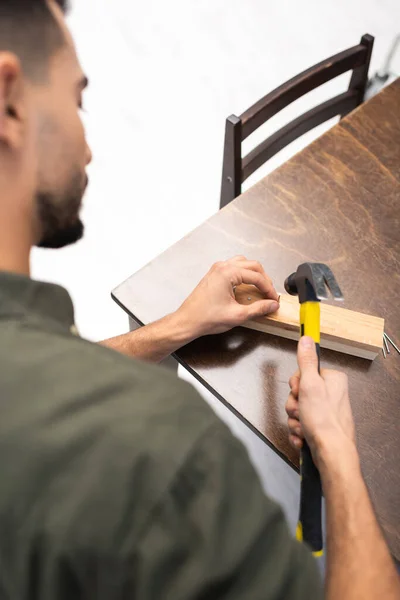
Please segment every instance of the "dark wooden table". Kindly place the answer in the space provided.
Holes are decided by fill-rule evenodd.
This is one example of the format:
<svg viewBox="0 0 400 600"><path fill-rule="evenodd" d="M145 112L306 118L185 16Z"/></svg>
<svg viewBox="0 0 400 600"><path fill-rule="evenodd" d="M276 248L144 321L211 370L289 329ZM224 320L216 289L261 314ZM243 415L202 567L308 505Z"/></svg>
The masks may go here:
<svg viewBox="0 0 400 600"><path fill-rule="evenodd" d="M149 323L178 308L213 263L240 254L260 261L273 279L278 291L283 291L284 278L305 261L319 261L331 266L344 292L346 308L385 317L387 333L400 343L400 78L317 140L122 284L114 292L115 301L140 325ZM242 328L237 328L225 335L204 337L181 349L175 358L294 467L298 468L298 455L289 447L284 406L288 391L288 379L296 367L296 343ZM395 557L400 560L400 356L394 350L385 361L381 355L373 362L325 350L321 354L324 366L343 370L348 374L362 468L380 522Z"/></svg>

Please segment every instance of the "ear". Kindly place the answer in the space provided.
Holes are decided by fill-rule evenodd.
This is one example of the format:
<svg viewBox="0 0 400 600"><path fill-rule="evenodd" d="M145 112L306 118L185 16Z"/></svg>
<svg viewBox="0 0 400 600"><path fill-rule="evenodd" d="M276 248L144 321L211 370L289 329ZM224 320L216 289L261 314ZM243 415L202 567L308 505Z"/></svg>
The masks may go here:
<svg viewBox="0 0 400 600"><path fill-rule="evenodd" d="M19 146L21 142L23 107L23 77L21 65L17 57L11 53L4 52L0 52L0 143L14 148Z"/></svg>

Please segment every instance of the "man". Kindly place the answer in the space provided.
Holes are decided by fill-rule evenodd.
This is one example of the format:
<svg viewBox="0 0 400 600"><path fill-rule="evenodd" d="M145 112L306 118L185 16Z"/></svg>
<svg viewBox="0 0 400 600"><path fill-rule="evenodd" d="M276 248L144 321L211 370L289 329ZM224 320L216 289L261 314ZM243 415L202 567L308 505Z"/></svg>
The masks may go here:
<svg viewBox="0 0 400 600"><path fill-rule="evenodd" d="M84 232L78 212L86 183L85 166L91 159L78 113L85 81L63 15L63 0L0 0L0 343L0 598L80 599L285 599L320 598L322 593L313 559L306 547L290 538L281 510L265 497L244 449L189 386L152 365L198 335L222 332L252 316L277 309L277 293L261 266L240 256L215 266L177 312L139 331L103 343L115 350L91 344L73 335L73 307L64 289L29 279L29 257L32 246L60 247L77 240ZM288 405L290 440L298 448L306 435L321 474L327 505L328 529L328 570L326 598L400 598L399 583L361 477L345 376L330 371L318 376L314 345L307 337L299 345L299 372L291 379ZM267 298L252 307L242 308L235 302L233 287L243 282L257 285ZM146 359L143 363L120 355Z"/></svg>

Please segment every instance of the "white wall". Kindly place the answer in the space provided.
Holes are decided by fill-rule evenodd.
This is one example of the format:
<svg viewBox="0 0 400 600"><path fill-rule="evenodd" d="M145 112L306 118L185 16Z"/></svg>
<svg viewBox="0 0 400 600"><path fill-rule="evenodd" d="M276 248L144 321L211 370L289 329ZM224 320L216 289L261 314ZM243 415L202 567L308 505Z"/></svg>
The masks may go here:
<svg viewBox="0 0 400 600"><path fill-rule="evenodd" d="M74 247L59 251L34 251L33 274L36 278L59 282L68 288L75 302L78 328L89 339L99 339L123 332L128 327L125 315L110 300L110 290L218 209L224 121L231 112L238 114L270 90L298 72L331 54L357 43L362 34L368 32L376 36L372 72L380 66L391 39L400 29L400 0L204 0L75 0L69 21L76 39L80 56L91 82L85 101L88 113L85 117L88 135L94 156L83 215L86 226L86 238ZM263 172L272 168L312 138L312 133L271 161ZM273 130L293 113L295 109L273 119L270 126ZM346 84L342 77L325 92L342 91ZM304 98L299 107L311 107L310 98ZM400 74L400 55L397 62Z"/></svg>

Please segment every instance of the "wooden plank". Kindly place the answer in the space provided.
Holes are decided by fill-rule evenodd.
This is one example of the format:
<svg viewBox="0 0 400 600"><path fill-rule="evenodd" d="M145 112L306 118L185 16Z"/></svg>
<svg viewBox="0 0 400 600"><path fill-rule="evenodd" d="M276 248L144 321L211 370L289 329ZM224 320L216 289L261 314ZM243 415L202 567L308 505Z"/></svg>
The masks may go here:
<svg viewBox="0 0 400 600"><path fill-rule="evenodd" d="M368 315L343 308L339 306L334 306L321 302L321 347L364 358L374 360L382 348L383 343L384 319L379 317ZM274 314L252 320L246 323L244 327L290 339L299 340L299 304L297 296L281 295L280 300L280 309ZM250 285L243 285L236 288L236 298L239 303L247 305L264 298L258 289Z"/></svg>

